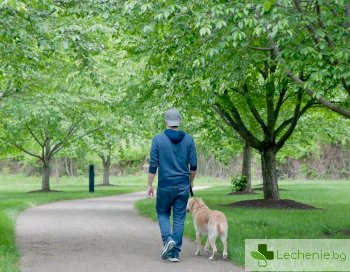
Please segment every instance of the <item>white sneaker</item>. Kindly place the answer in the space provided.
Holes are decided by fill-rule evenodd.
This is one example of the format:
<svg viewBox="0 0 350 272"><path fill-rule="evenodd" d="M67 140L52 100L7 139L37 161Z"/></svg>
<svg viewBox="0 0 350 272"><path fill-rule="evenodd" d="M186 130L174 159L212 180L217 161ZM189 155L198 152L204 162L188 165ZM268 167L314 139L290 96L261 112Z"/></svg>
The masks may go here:
<svg viewBox="0 0 350 272"><path fill-rule="evenodd" d="M168 258L169 253L173 248L175 245L175 241L173 240L169 240L165 245L162 252L161 257L161 258L165 260L166 259Z"/></svg>
<svg viewBox="0 0 350 272"><path fill-rule="evenodd" d="M179 257L170 257L169 260L171 262L179 262L180 261Z"/></svg>

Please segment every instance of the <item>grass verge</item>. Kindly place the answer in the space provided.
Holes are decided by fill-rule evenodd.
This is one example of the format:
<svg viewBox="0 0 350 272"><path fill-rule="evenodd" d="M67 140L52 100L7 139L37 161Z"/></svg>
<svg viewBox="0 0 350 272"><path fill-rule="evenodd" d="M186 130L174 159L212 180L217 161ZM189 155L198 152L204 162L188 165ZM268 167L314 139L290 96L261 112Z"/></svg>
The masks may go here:
<svg viewBox="0 0 350 272"><path fill-rule="evenodd" d="M196 196L201 197L208 205L212 209L220 210L225 213L228 219L229 228L228 247L228 253L231 260L240 265L244 265L244 239L251 239L323 239L332 238L336 239L349 238L342 230L350 230L350 216L349 203L350 181L288 181L280 182L280 187L286 191L280 191L280 195L282 199L290 199L311 205L320 208L319 210L280 210L272 209L232 208L224 205L237 201L251 199L262 199L263 197L261 190L255 195L228 195L231 189L227 186L217 186L201 191L195 192ZM135 205L141 214L151 218L156 222L155 201L145 199L137 202ZM191 216L187 216L185 224L185 236L195 239L195 234ZM218 238L217 243L220 253L222 250L221 243Z"/></svg>

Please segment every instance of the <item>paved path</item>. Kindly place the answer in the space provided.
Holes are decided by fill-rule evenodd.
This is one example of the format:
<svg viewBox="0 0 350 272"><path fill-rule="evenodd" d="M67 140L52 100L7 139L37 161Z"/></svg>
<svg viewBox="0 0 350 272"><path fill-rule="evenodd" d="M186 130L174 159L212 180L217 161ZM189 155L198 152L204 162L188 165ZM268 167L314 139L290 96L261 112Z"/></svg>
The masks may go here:
<svg viewBox="0 0 350 272"><path fill-rule="evenodd" d="M184 239L183 249L181 253L181 263L173 263L160 260L161 241L158 225L150 220L139 215L133 207L134 202L145 197L145 192L108 197L59 202L28 209L19 216L17 223L17 242L19 246L21 255L21 272L28 272L137 272L211 272L239 272L244 271L230 262L221 260L209 261L206 256L194 256L195 244L188 239Z"/></svg>

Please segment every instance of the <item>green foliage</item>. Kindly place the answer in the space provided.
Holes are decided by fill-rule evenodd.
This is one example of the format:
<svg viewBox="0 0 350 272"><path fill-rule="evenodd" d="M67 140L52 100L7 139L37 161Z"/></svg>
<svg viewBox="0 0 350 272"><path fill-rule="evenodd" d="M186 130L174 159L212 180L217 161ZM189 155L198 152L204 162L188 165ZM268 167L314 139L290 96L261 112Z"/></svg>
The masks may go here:
<svg viewBox="0 0 350 272"><path fill-rule="evenodd" d="M234 192L238 191L238 192L242 191L246 188L247 184L247 177L245 176L236 176L231 178L231 191Z"/></svg>
<svg viewBox="0 0 350 272"><path fill-rule="evenodd" d="M49 142L52 147L59 146L61 148L69 146L74 138L81 136L86 132L80 128L85 124L93 122L93 115L85 109L86 104L86 100L84 96L73 96L67 93L53 93L49 94L37 93L36 94L23 96L21 98L13 97L9 97L3 101L1 109L1 119L3 126L3 135L2 140L10 145L23 148L40 157L40 148Z"/></svg>
<svg viewBox="0 0 350 272"><path fill-rule="evenodd" d="M145 159L149 154L149 147L144 146L134 145L135 146L121 148L119 152L119 158L118 163L121 164L136 163L140 163L145 160Z"/></svg>
<svg viewBox="0 0 350 272"><path fill-rule="evenodd" d="M213 109L218 104L233 118L235 107L246 129L263 147L280 140L281 152L278 159L283 162L288 158L301 158L319 152L318 141L346 142L349 136L347 122L316 110L308 116L299 116L301 121L289 140L284 142L292 122L284 123L293 117L300 92L302 108L309 100L309 93L305 92L307 88L314 90L314 99L323 98L345 108L349 107L349 37L348 32L349 16L346 12L349 4L345 1L279 1L273 0L255 1L207 2L189 1L176 2L158 1L126 1L112 0L101 3L93 0L47 1L9 1L0 2L0 24L3 29L0 34L0 99L3 107L0 128L0 138L8 140L1 142L0 153L4 158L9 155L23 158L14 144L19 145L32 153L40 154L40 147L28 128L38 137L46 130L55 143L64 142L63 154L75 157L95 153L101 156L112 155L114 161L140 161L146 152L136 152L135 158L126 150L125 141L132 138L131 145L149 147L149 139L164 128L164 110L177 106L183 114L183 129L193 135L201 152L214 156L225 162L240 151L247 133L237 134ZM275 107L275 122L269 121L269 105L277 106L281 93L286 90L279 113ZM71 140L65 139L67 129L81 118L79 129ZM257 114L270 129L275 129L276 134L271 136L257 119ZM288 71L302 80L303 84L298 84ZM76 139L88 132L92 132L80 142ZM251 105L257 109L254 115ZM264 76L267 68L269 74Z"/></svg>
<svg viewBox="0 0 350 272"><path fill-rule="evenodd" d="M104 156L120 141L130 137L131 120L124 117L128 115L120 101L125 94L126 86L134 81L136 68L131 59L125 60L126 52L122 46L123 36L123 29L118 26L123 19L121 10L123 1L111 1L101 4L94 1L28 1L6 1L0 4L0 22L4 29L0 34L0 52L2 61L0 65L0 95L2 100L0 135L1 136L1 156L16 155L21 151L43 161L48 161L61 150L67 155L73 157L92 151ZM85 143L81 141L87 135L91 136Z"/></svg>
<svg viewBox="0 0 350 272"><path fill-rule="evenodd" d="M273 4L274 5L276 2L276 0L265 0L264 4L265 8L265 9L268 13L271 9Z"/></svg>
<svg viewBox="0 0 350 272"><path fill-rule="evenodd" d="M310 157L319 157L322 145L335 144L346 145L350 138L350 122L335 114L324 109L312 110L308 115L301 118L295 132L287 142L285 146L278 155L278 160L281 162L285 162L288 158L299 159Z"/></svg>
<svg viewBox="0 0 350 272"><path fill-rule="evenodd" d="M306 178L311 179L315 179L317 176L317 174L315 170L314 169L310 169L308 165L304 165L301 167L301 171L305 176Z"/></svg>
<svg viewBox="0 0 350 272"><path fill-rule="evenodd" d="M151 8L139 13L134 1L132 6L126 6L131 13L138 15L137 20L130 20L130 26L133 30L141 25L154 24L154 30L146 36L141 32L137 33L144 39L138 49L150 55L145 85L151 84L153 97L164 98L171 103L180 105L190 113L203 116L208 115L212 116L213 107L217 102L228 111L234 106L239 105L238 110L245 126L259 140L263 140L262 130L253 117L247 104L247 98L254 104L263 121L267 119L267 113L266 104L277 104L278 96L282 89L288 87L285 103L281 110L281 117L276 126L283 123L284 118L289 118L292 113L291 106L295 104L295 98L296 89L285 80L284 69L276 69L273 76L266 80L259 73L264 69L264 63L268 62L271 68L275 63L271 60L270 55L249 49L250 45L242 37L252 33L257 22L243 22L253 17L255 8L262 12L263 6L243 3L237 3L233 8L231 3L224 4L210 3L203 5L196 2L189 2L181 5L168 7L161 3L154 3ZM265 103L266 87L275 85L272 93L271 103ZM158 19L157 15L166 11L170 14L164 18ZM233 50L232 42L236 43L237 49ZM244 84L249 86L247 92L243 88ZM239 39L243 40L238 44Z"/></svg>
<svg viewBox="0 0 350 272"><path fill-rule="evenodd" d="M278 62L279 53L270 46L260 46L275 38L280 29L284 36L289 35L286 30L288 22L280 14L273 19L274 23L267 23L276 8L273 2L265 6L260 0L249 3L236 1L227 3L187 1L178 5L169 5L163 2L147 1L147 7L142 9L146 1L130 1L126 8L131 17L129 24L132 34L140 38L136 51L147 54L147 71L143 84L149 86L150 92L142 92L145 98L150 96L155 97L153 104L165 99L168 104L179 105L188 113L195 116L203 121L202 132L213 131L216 135L207 137L208 141L223 135L224 149L229 150L239 141L247 144L259 151L262 157L269 153L274 156L280 151L294 131L300 118L317 102L302 89L294 85L285 71L285 67ZM270 170L274 173L263 177L275 177L276 170L274 165L265 165L263 170ZM267 193L268 188L274 188L278 186L265 186L266 198L273 197L278 199L278 191L271 194ZM215 148L216 142L212 142L207 149L222 153L220 148ZM264 180L264 184L277 183L276 179ZM224 127L223 132L218 132L214 124L218 127ZM218 122L213 117L214 113L222 119ZM209 116L215 121L205 122ZM271 164L272 160L263 160Z"/></svg>

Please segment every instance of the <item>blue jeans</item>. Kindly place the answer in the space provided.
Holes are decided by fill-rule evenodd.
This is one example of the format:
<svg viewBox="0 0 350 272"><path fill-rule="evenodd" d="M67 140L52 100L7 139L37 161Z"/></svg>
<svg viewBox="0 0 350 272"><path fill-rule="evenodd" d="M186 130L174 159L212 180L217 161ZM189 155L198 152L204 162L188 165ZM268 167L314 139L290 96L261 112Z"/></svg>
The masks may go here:
<svg viewBox="0 0 350 272"><path fill-rule="evenodd" d="M178 256L181 250L183 233L184 229L184 225L186 214L186 209L187 203L189 196L189 186L183 185L173 185L175 186L159 187L157 189L157 198L156 207L159 225L163 243L165 245L168 241L172 239L176 242L172 253L173 256ZM171 212L171 208L173 213L173 228L171 232L170 218Z"/></svg>

